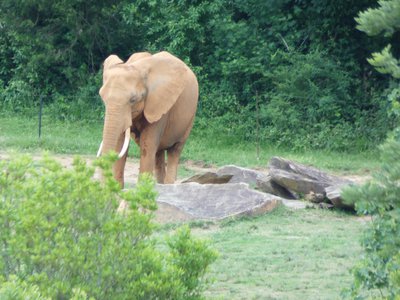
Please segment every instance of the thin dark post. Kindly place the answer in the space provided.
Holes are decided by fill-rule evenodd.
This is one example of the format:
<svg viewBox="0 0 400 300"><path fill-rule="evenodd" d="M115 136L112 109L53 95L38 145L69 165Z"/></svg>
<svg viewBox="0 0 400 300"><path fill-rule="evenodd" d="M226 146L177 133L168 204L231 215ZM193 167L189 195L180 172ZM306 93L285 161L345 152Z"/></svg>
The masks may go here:
<svg viewBox="0 0 400 300"><path fill-rule="evenodd" d="M198 104L198 111L201 116L202 110L202 102L200 98L199 96L199 98L198 101L199 99Z"/></svg>
<svg viewBox="0 0 400 300"><path fill-rule="evenodd" d="M41 137L41 133L42 121L42 117L43 101L43 97L41 94L40 99L39 116L39 121L38 130L39 140Z"/></svg>
<svg viewBox="0 0 400 300"><path fill-rule="evenodd" d="M260 159L260 121L259 102L259 98L258 91L256 91L256 129L256 153L257 161L261 160Z"/></svg>

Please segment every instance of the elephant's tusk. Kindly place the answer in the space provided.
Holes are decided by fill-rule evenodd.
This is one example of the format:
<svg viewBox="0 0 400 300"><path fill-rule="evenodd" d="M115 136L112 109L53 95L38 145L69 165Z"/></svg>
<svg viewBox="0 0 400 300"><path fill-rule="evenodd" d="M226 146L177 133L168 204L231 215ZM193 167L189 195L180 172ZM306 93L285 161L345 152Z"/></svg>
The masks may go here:
<svg viewBox="0 0 400 300"><path fill-rule="evenodd" d="M103 140L100 145L97 153L97 157L100 157L102 150L103 144Z"/></svg>
<svg viewBox="0 0 400 300"><path fill-rule="evenodd" d="M118 156L120 158L122 158L125 154L128 148L130 139L130 128L128 127L125 132L125 138L123 146Z"/></svg>

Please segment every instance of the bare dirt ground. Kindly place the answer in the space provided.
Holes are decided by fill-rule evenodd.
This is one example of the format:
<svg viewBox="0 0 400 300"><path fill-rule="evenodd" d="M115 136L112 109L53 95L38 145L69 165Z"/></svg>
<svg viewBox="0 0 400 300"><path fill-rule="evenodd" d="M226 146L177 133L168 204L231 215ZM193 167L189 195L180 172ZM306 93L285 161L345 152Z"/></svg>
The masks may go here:
<svg viewBox="0 0 400 300"><path fill-rule="evenodd" d="M203 162L188 160L179 164L179 168L185 170L184 174L178 174L178 183L186 178L191 176L191 174L199 174L207 172L215 172L218 168L217 166L203 163ZM139 160L136 158L128 157L125 169L125 182L130 185L136 182L138 177L139 171ZM371 175L366 175L348 174L344 175L340 174L334 174L353 181L358 184L362 184L371 179ZM72 167L72 164L74 157L73 155L56 155L51 157L53 157L65 167L69 168ZM94 156L88 156L80 155L88 164L92 164L92 163L95 158ZM4 153L0 153L0 160L9 158L9 154ZM266 167L264 168L257 167L256 170L261 172L268 173L268 169ZM39 160L42 157L39 155L33 155L35 160ZM96 177L100 176L97 173Z"/></svg>
<svg viewBox="0 0 400 300"><path fill-rule="evenodd" d="M194 174L217 171L217 167L199 162L188 160L180 164L179 168L184 168L186 172L183 173ZM139 160L135 158L128 157L127 162L125 168L125 182L130 185L137 182L139 171ZM67 168L71 168L75 156L71 155L52 155L61 165ZM87 164L91 165L95 158L94 156L90 156L78 155L85 160ZM11 156L5 153L0 153L0 160L6 160ZM179 182L189 176L180 175L177 182ZM42 155L36 155L32 155L35 160L40 160ZM96 172L95 178L98 178L100 175Z"/></svg>

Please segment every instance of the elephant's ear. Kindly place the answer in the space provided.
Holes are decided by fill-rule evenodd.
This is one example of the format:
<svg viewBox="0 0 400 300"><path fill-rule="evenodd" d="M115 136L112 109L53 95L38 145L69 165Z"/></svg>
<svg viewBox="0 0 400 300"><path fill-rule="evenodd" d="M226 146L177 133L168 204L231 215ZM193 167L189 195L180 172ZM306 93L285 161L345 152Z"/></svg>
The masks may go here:
<svg viewBox="0 0 400 300"><path fill-rule="evenodd" d="M116 55L111 55L107 57L103 64L103 83L105 82L108 70L113 66L119 64L123 63L123 61Z"/></svg>
<svg viewBox="0 0 400 300"><path fill-rule="evenodd" d="M150 53L146 52L138 52L133 54L132 54L126 62L126 64L130 64L135 62L144 58L151 57L152 55Z"/></svg>
<svg viewBox="0 0 400 300"><path fill-rule="evenodd" d="M147 97L145 101L144 113L145 117L149 123L153 123L157 121L170 110L184 90L186 82L188 67L181 61L170 54L166 55L154 55L150 57L142 59L134 63L134 66L140 70L145 78L148 91Z"/></svg>

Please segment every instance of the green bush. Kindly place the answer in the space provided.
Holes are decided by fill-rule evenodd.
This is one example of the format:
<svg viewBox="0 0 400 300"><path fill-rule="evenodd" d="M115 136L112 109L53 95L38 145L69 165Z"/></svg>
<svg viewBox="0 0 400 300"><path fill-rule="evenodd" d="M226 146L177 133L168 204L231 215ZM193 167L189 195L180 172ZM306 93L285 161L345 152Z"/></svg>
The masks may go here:
<svg viewBox="0 0 400 300"><path fill-rule="evenodd" d="M100 182L92 179L96 168L87 166L82 159L75 158L72 169L66 169L54 160L47 157L40 161L34 161L28 156L0 162L0 223L2 227L0 234L0 286L4 290L11 284L18 284L22 290L26 283L33 294L53 299L101 299L192 299L201 298L202 277L208 265L215 260L215 252L208 247L206 243L193 239L187 230L178 231L168 243L168 251L160 251L160 242L151 236L155 227L152 221L152 213L156 208L154 182L148 177L142 177L135 190L121 191L117 182L112 178L111 165L116 156L106 157L96 161L94 165L103 170L104 180ZM120 199L129 202L129 211L117 212Z"/></svg>
<svg viewBox="0 0 400 300"><path fill-rule="evenodd" d="M5 300L51 300L51 299L43 296L40 292L38 286L29 284L25 282L20 280L15 276L11 276L9 281L2 283L0 289L0 299ZM95 300L92 298L88 298L86 293L79 289L73 289L72 294L71 300Z"/></svg>
<svg viewBox="0 0 400 300"><path fill-rule="evenodd" d="M9 281L1 284L0 289L0 299L5 300L48 300L48 298L43 297L40 292L37 286L27 284L26 282L20 281L16 276L11 276ZM85 299L80 298L83 300Z"/></svg>
<svg viewBox="0 0 400 300"><path fill-rule="evenodd" d="M54 119L65 121L78 121L83 120L87 122L101 122L104 118L104 108L103 103L98 93L102 80L101 71L95 75L89 76L86 79L87 84L78 88L74 94L68 96L58 93L54 93L46 97L48 105L47 105L45 114Z"/></svg>
<svg viewBox="0 0 400 300"><path fill-rule="evenodd" d="M247 103L241 98L235 96L233 87L229 93L229 86L222 84L219 90L214 90L206 83L199 110L199 120L196 125L208 135L215 133L226 136L234 142L259 141L268 144L296 150L319 149L327 149L335 151L360 151L374 147L385 138L388 129L392 128L394 116L387 117L387 103L376 94L366 94L360 91L361 80L352 78L352 76L340 62L333 59L325 52L315 50L305 54L298 51L287 52L277 51L271 59L269 68L265 68L261 79L254 83L254 86L236 84L242 87Z"/></svg>
<svg viewBox="0 0 400 300"><path fill-rule="evenodd" d="M19 113L30 116L37 114L37 109L34 108L39 106L39 102L40 100L38 95L32 88L29 84L24 81L20 80L11 80L6 87L3 87L3 84L0 80L0 108L3 113L10 113L12 114Z"/></svg>
<svg viewBox="0 0 400 300"><path fill-rule="evenodd" d="M373 217L363 237L362 242L365 252L364 258L359 262L353 270L354 278L354 283L349 295L356 299L364 299L370 297L385 299L397 299L400 294L400 190L400 142L393 141L386 144L383 148L382 155L383 163L381 171L375 175L373 180L361 187L356 187L346 190L343 196L348 202L355 203L355 208L360 215L369 214Z"/></svg>
<svg viewBox="0 0 400 300"><path fill-rule="evenodd" d="M361 81L352 79L349 73L341 66L340 62L332 60L325 52L314 51L306 54L298 53L279 53L276 57L275 66L268 77L273 84L272 90L264 96L261 106L261 116L264 138L274 143L296 149L320 149L343 150L355 149L362 150L383 139L389 126L388 122L384 123L380 122L385 114L385 110L380 103L380 99L372 97L365 98L360 94L354 93ZM377 129L371 133L370 128Z"/></svg>

